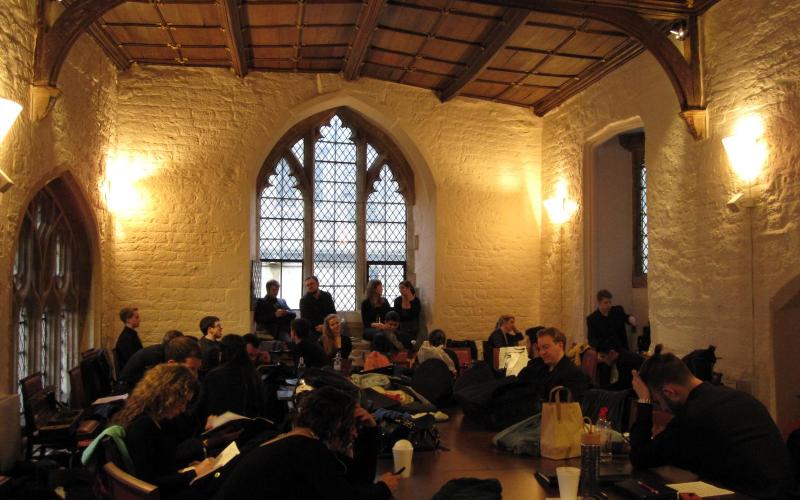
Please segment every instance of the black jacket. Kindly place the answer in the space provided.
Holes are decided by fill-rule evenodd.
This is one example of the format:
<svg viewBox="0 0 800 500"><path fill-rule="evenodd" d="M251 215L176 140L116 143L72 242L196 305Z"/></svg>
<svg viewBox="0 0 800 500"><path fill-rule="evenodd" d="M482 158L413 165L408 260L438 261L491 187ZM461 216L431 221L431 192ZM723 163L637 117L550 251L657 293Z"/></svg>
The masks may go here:
<svg viewBox="0 0 800 500"><path fill-rule="evenodd" d="M307 293L300 299L300 309L301 317L310 323L312 329L322 324L327 315L336 313L336 309L331 295L327 292L320 290L318 298L311 294Z"/></svg>
<svg viewBox="0 0 800 500"><path fill-rule="evenodd" d="M619 356L615 364L618 372L618 381L602 388L614 391L628 389L632 389L632 370L639 370L644 360L642 356L633 352L623 350L619 352Z"/></svg>
<svg viewBox="0 0 800 500"><path fill-rule="evenodd" d="M381 297L381 302L379 306L375 307L367 300L362 301L361 310L362 321L365 328L370 328L372 323L377 322L379 318L381 322L385 322L385 318L387 313L392 310L388 302L385 298Z"/></svg>
<svg viewBox="0 0 800 500"><path fill-rule="evenodd" d="M619 348L627 350L629 349L627 337L626 325L628 322L628 315L621 306L616 305L611 307L608 316L603 315L597 309L586 318L588 330L588 341L591 346L596 347L601 339L607 338L615 340Z"/></svg>
<svg viewBox="0 0 800 500"><path fill-rule="evenodd" d="M587 375L564 355L560 361L555 365L553 371L549 371L548 367L539 357L529 361L528 365L518 374L518 379L536 385L537 393L542 400L547 400L551 389L558 386L564 386L570 390L574 401L580 401L584 393L589 387L590 381Z"/></svg>
<svg viewBox="0 0 800 500"><path fill-rule="evenodd" d="M121 371L133 355L138 351L143 348L143 346L136 330L135 330L126 326L125 327L118 337L116 344L116 355L119 365L117 368L117 372Z"/></svg>
<svg viewBox="0 0 800 500"><path fill-rule="evenodd" d="M152 367L165 361L164 356L164 348L162 344L156 344L144 348L136 352L128 361L123 369L119 374L116 392L121 393L131 392L147 370Z"/></svg>
<svg viewBox="0 0 800 500"><path fill-rule="evenodd" d="M295 362L298 363L300 357L303 357L304 363L307 368L316 367L323 367L328 365L328 359L323 348L319 343L306 339L297 344L293 343L290 345L290 349Z"/></svg>
<svg viewBox="0 0 800 500"><path fill-rule="evenodd" d="M277 338L278 332L290 332L290 322L297 317L294 312L290 312L278 318L275 313L279 309L290 309L284 299L274 297L266 296L257 300L254 315L254 319L259 330L267 331Z"/></svg>
<svg viewBox="0 0 800 500"><path fill-rule="evenodd" d="M176 472L187 464L178 461L178 443L174 434L164 429L148 416L140 415L126 427L125 443L135 468L135 477L158 486L162 491L162 497L171 497L186 487L195 476L194 471L183 473Z"/></svg>

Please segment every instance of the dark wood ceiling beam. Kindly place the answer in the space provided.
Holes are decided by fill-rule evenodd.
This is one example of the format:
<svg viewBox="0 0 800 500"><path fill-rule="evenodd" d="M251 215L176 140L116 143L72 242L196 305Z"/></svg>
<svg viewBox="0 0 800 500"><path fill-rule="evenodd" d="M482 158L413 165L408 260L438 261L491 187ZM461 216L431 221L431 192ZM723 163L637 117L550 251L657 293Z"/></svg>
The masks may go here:
<svg viewBox="0 0 800 500"><path fill-rule="evenodd" d="M127 42L119 44L122 47L145 48L169 48L176 49L174 48L195 49L224 49L228 47L225 45L217 45L195 44L179 44L179 46L171 46L170 44L158 43L132 42Z"/></svg>
<svg viewBox="0 0 800 500"><path fill-rule="evenodd" d="M285 24L263 25L248 25L246 29L266 29L289 28L296 28L300 29L305 28L351 28L355 25L351 23L304 23L299 25L284 23Z"/></svg>
<svg viewBox="0 0 800 500"><path fill-rule="evenodd" d="M343 75L346 80L354 80L358 78L363 62L378 24L381 14L386 4L386 0L367 0L363 5L359 16L355 30L355 38L352 43L342 71Z"/></svg>
<svg viewBox="0 0 800 500"><path fill-rule="evenodd" d="M391 49L386 48L378 46L374 46L371 50L379 52L384 52L390 54L402 56L415 58L417 54L409 52ZM458 61L454 61L427 55L420 57L423 59L430 61L446 64L457 66L465 66L468 64Z"/></svg>
<svg viewBox="0 0 800 500"><path fill-rule="evenodd" d="M369 61L364 64L390 69L404 71L410 73L415 73L425 74L442 77L450 79L456 79L453 75L448 74L434 71L421 69L388 64Z"/></svg>
<svg viewBox="0 0 800 500"><path fill-rule="evenodd" d="M231 55L232 65L237 76L243 78L247 75L249 68L242 27L242 21L239 0L219 0L218 7L223 26L223 30L226 36L226 43Z"/></svg>
<svg viewBox="0 0 800 500"><path fill-rule="evenodd" d="M247 46L250 48L290 48L298 50L302 48L345 48L349 46L343 43L319 44L302 44L298 45L296 44L290 43L288 44L251 44Z"/></svg>
<svg viewBox="0 0 800 500"><path fill-rule="evenodd" d="M130 65L130 58L113 38L110 34L105 31L98 20L90 25L87 31L90 36L95 40L111 61L118 69L123 71L129 69ZM75 0L61 0L62 5L67 8L73 4Z"/></svg>
<svg viewBox="0 0 800 500"><path fill-rule="evenodd" d="M100 25L104 28L114 28L118 27L125 28L129 27L136 28L144 28L161 29L168 26L171 29L213 29L217 30L223 28L223 26L217 25L190 25L166 23L165 24L159 23L147 23L125 22L104 22Z"/></svg>
<svg viewBox="0 0 800 500"><path fill-rule="evenodd" d="M552 56L556 56L575 59L598 61L604 58L601 56L597 56L565 52L561 52L557 49L549 50L515 46L506 46L505 48L508 50Z"/></svg>
<svg viewBox="0 0 800 500"><path fill-rule="evenodd" d="M554 85L544 85L524 83L517 83L505 81L495 80L483 78L478 78L474 81L476 82L493 84L497 84L507 86L529 88L535 88L553 90L560 88Z"/></svg>
<svg viewBox="0 0 800 500"><path fill-rule="evenodd" d="M554 23L550 23L534 21L527 21L525 26L544 28L565 31L574 31L594 35L599 35L613 37L621 37L626 38L629 36L624 33L615 31L581 28Z"/></svg>
<svg viewBox="0 0 800 500"><path fill-rule="evenodd" d="M499 72L503 72L518 75L523 75L528 76L530 75L547 77L566 78L571 78L577 76L574 74L565 74L545 72L535 71L528 71L495 67L489 66L486 70Z"/></svg>
<svg viewBox="0 0 800 500"><path fill-rule="evenodd" d="M441 12L441 8L429 6L407 3L396 0L388 0L387 5L424 12L437 13L437 14ZM456 8L451 8L448 12L452 15L483 20L494 21L498 21L502 20L502 16L489 16L460 10Z"/></svg>
<svg viewBox="0 0 800 500"><path fill-rule="evenodd" d="M459 78L442 91L440 99L445 102L455 97L486 68L499 51L505 46L516 31L525 23L529 14L528 10L510 8L503 16L503 20L498 23L486 39L485 45L475 58L469 61L466 69Z"/></svg>
<svg viewBox="0 0 800 500"><path fill-rule="evenodd" d="M429 40L437 40L455 43L475 47L481 47L482 44L475 42L444 36L438 35L435 33L422 32L408 29L398 28L379 24L377 29L385 30L391 32L405 34L415 36Z"/></svg>

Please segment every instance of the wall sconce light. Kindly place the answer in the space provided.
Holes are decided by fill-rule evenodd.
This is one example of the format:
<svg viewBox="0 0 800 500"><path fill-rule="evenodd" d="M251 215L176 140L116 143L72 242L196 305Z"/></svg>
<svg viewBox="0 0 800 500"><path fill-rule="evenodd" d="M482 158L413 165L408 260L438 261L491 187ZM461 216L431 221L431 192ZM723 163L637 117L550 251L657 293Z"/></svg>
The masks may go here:
<svg viewBox="0 0 800 500"><path fill-rule="evenodd" d="M763 123L757 115L750 115L738 121L732 135L721 139L732 169L741 182L747 184L747 193L737 192L727 203L728 208L733 212L738 212L740 207L753 208L755 199L753 191L754 183L760 175L768 155L768 149L764 135L764 128Z"/></svg>
<svg viewBox="0 0 800 500"><path fill-rule="evenodd" d="M576 211L578 207L577 203L568 196L567 185L565 181L559 181L556 185L555 193L552 197L544 201L544 205L550 219L555 225L560 225L568 221Z"/></svg>

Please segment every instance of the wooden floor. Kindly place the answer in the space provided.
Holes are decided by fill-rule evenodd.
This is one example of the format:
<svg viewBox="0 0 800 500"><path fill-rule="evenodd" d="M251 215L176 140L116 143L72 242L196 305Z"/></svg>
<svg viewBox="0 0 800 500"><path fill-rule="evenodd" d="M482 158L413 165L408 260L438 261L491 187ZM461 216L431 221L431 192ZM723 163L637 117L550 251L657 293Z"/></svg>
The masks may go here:
<svg viewBox="0 0 800 500"><path fill-rule="evenodd" d="M511 500L520 499L542 500L547 496L534 477L534 472L541 459L518 456L498 450L492 446L491 441L494 432L484 430L464 417L459 408L452 408L444 411L452 416L449 422L437 424L442 444L448 451L418 452L414 454L412 477L402 480L395 496L398 500L429 499L450 479L472 477L485 479L494 478L500 480L503 488L503 498ZM392 470L393 464L391 459L380 459L378 465L378 474Z"/></svg>

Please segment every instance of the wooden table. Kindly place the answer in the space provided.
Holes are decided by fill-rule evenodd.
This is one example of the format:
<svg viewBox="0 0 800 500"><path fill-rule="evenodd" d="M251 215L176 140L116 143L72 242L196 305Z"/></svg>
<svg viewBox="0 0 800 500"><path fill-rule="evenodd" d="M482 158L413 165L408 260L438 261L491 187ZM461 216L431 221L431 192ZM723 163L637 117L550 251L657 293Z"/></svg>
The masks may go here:
<svg viewBox="0 0 800 500"><path fill-rule="evenodd" d="M496 449L490 442L494 432L485 430L464 417L459 408L445 409L451 417L450 421L437 425L443 447L450 449L414 453L412 474L410 478L401 480L395 498L399 500L429 499L450 479L472 477L484 479L495 478L501 482L503 490L503 500L542 500L559 497L557 488L543 488L533 475L537 470L552 471L561 466L579 466L579 459L559 460L519 456ZM659 468L654 470L634 471L632 475L645 481L664 481L668 483L695 481L697 477L687 471L674 468ZM378 475L393 469L393 459L387 458L378 461ZM611 500L624 498L606 486L603 490ZM747 499L744 495L737 494L721 497L727 500Z"/></svg>

